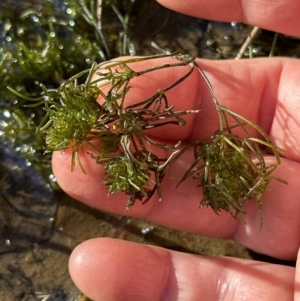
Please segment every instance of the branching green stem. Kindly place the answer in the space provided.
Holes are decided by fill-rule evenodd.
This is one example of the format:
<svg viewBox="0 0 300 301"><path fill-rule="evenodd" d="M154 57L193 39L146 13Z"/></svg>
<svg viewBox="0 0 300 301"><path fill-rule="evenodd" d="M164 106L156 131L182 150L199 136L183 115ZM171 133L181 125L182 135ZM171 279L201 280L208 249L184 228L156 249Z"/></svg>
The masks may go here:
<svg viewBox="0 0 300 301"><path fill-rule="evenodd" d="M160 201L163 196L161 183L171 167L188 149L194 148L194 161L188 168L178 185L192 177L204 192L199 206L209 206L217 213L227 211L235 218L240 217L244 219L245 211L242 206L251 199L255 199L259 207L262 227L262 196L271 180L285 181L270 176L280 162L279 149L275 146L268 135L258 125L244 117L220 105L209 80L205 73L192 57L178 51L155 56L132 58L125 60L93 64L90 69L83 71L67 80L57 90L48 90L42 86L43 94L37 98L22 97L24 102L30 102L29 106L44 104L46 114L39 128L46 136L46 151L56 151L70 148L72 152L72 171L77 163L84 172L84 167L80 160L79 151L84 152L88 144L92 158L105 169L106 174L103 182L107 187L109 194L122 192L129 196L126 209L130 208L138 200L145 204L156 192ZM220 126L210 137L192 142L183 146L181 141L171 144L156 141L148 135L148 130L169 125L184 126L186 122L184 117L189 114L197 114L199 110L176 111L174 105L170 104L166 93L186 80L196 69L200 73L208 87L220 121ZM160 87L150 98L138 100L135 104L127 105L127 95L131 87L131 80L151 72L167 68L178 68L189 67L185 74L166 87ZM134 71L134 65L142 61L155 60L171 56L177 60L171 63L159 65L139 71ZM275 162L268 165L263 157L265 147L274 153ZM259 134L259 138L251 136L250 128ZM157 155L157 149L163 150L164 157ZM21 94L9 88L11 92L21 98ZM85 81L81 84L83 77Z"/></svg>

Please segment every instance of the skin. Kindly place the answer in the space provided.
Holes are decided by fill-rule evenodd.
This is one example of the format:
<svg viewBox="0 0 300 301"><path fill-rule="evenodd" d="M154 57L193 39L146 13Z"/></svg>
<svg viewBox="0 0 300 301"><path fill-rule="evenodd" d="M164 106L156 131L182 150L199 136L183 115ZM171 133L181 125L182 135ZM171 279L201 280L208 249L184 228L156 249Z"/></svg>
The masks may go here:
<svg viewBox="0 0 300 301"><path fill-rule="evenodd" d="M273 173L287 181L288 186L273 180L270 184L271 191L267 191L263 197L264 229L259 233L259 217L258 206L253 201L246 204L246 225L240 220L234 220L228 213L222 213L218 216L209 208L197 209L201 198L193 180L189 180L175 190L176 183L181 177L187 165L192 159L192 153L187 153L172 168L173 179L166 178L163 184L163 201L159 202L155 197L146 205L136 204L129 212L124 212L127 197L120 194L108 197L105 188L99 184L105 173L89 156L82 154L81 159L87 174L85 176L78 167L72 174L70 170L70 151L56 152L53 156L53 170L60 185L71 196L91 206L110 212L145 218L166 226L209 236L232 239L258 252L282 259L297 260L296 268L234 258L208 257L186 254L151 246L107 238L100 238L87 241L76 247L71 256L69 266L71 276L79 289L95 301L133 300L189 300L300 300L300 258L299 254L300 236L300 201L298 180L300 176L300 84L300 60L285 58L228 61L197 61L208 77L221 104L259 124L285 152L280 167ZM279 2L214 0L208 3L204 0L159 0L161 4L186 14L209 19L228 21L235 20L292 35L300 35L300 20L294 13L300 9L299 1L291 0L287 3ZM186 128L168 126L165 131L152 131L153 138L174 142L202 138L214 132L218 125L218 119L206 85L196 70L179 88L168 92L169 101L177 108L200 109L201 113L189 117ZM167 69L136 79L127 101L131 103L150 94L163 84L171 83L188 69L177 70ZM149 66L149 62L138 65L137 69ZM265 159L272 163L274 159L271 154Z"/></svg>

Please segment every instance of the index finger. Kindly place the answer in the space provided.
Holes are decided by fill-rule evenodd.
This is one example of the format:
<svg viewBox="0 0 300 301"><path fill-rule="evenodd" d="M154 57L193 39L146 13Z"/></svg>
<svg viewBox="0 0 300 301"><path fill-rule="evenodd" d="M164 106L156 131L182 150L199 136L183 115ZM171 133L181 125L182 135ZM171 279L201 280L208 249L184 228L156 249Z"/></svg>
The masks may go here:
<svg viewBox="0 0 300 301"><path fill-rule="evenodd" d="M164 6L181 13L201 18L227 22L236 21L264 28L270 30L295 36L300 35L300 19L296 12L300 10L300 2L297 0L282 1L278 0L272 1L258 1L248 0L244 1L236 0L217 0L213 1L207 0L189 0L185 1L179 0L157 0Z"/></svg>
<svg viewBox="0 0 300 301"><path fill-rule="evenodd" d="M256 251L281 258L292 259L296 256L300 241L300 210L298 178L300 178L300 155L298 134L300 129L299 87L297 82L300 61L291 59L256 59L258 60L212 62L206 61L199 62L211 81L218 99L220 103L258 123L270 134L275 142L286 151L286 157L274 175L288 181L288 186L274 181L270 183L271 192L266 192L263 197L264 229L259 233L259 224L260 218L257 204L251 199L246 206L246 224L238 220L234 220L229 214L223 213L218 216L209 208L197 209L203 193L191 178L176 189L176 185L193 159L193 152L187 152L170 170L172 177L166 177L162 184L163 199L160 203L155 195L145 206L138 202L125 214L125 206L128 198L122 194L115 194L109 197L106 188L101 184L106 172L89 155L81 155L81 161L87 174L86 176L79 167L72 174L70 166L71 156L70 152L55 152L53 159L53 169L60 185L71 196L94 207L116 213L146 218L160 224L191 232L222 238L233 238ZM190 81L183 82L179 91L170 90L169 101L176 106L182 104L191 109L200 108L200 113L187 124L187 131L180 132L171 128L153 133L158 140L172 140L177 132L185 139L198 139L215 131L217 124L215 117L216 112L202 78L196 74ZM168 68L154 74L155 82L149 76L145 82L142 77L133 84L130 102L150 88L155 90L181 75Z"/></svg>

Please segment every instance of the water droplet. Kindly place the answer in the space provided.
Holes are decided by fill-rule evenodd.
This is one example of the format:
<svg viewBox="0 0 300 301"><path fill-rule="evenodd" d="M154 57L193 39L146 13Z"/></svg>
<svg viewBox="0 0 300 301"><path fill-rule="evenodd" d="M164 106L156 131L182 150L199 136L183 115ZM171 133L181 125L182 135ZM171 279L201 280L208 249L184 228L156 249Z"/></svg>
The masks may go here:
<svg viewBox="0 0 300 301"><path fill-rule="evenodd" d="M10 246L11 245L11 241L8 239L6 239L4 243L5 243L6 246Z"/></svg>
<svg viewBox="0 0 300 301"><path fill-rule="evenodd" d="M73 27L74 25L75 27L75 23L72 19L69 23L69 25Z"/></svg>
<svg viewBox="0 0 300 301"><path fill-rule="evenodd" d="M54 183L57 181L54 175L55 174L50 174L49 177L50 180Z"/></svg>
<svg viewBox="0 0 300 301"><path fill-rule="evenodd" d="M6 37L6 41L11 42L12 40L12 38L8 36Z"/></svg>
<svg viewBox="0 0 300 301"><path fill-rule="evenodd" d="M6 22L4 25L4 32L8 32L10 29L12 25L10 22Z"/></svg>
<svg viewBox="0 0 300 301"><path fill-rule="evenodd" d="M4 128L4 127L8 126L8 123L2 120L0 120L0 126Z"/></svg>
<svg viewBox="0 0 300 301"><path fill-rule="evenodd" d="M55 32L50 32L50 37L55 37Z"/></svg>
<svg viewBox="0 0 300 301"><path fill-rule="evenodd" d="M23 27L19 27L18 29L17 27L17 34L20 36L24 34L24 28Z"/></svg>
<svg viewBox="0 0 300 301"><path fill-rule="evenodd" d="M143 227L141 230L141 232L144 236L145 235L153 231L154 230L154 226L150 225L150 226Z"/></svg>
<svg viewBox="0 0 300 301"><path fill-rule="evenodd" d="M11 115L10 111L6 110L3 111L4 116L8 118L12 116Z"/></svg>
<svg viewBox="0 0 300 301"><path fill-rule="evenodd" d="M225 35L224 36L224 40L233 41L234 40L232 36L227 34Z"/></svg>
<svg viewBox="0 0 300 301"><path fill-rule="evenodd" d="M71 8L67 8L66 12L68 13L66 14L72 14L72 9Z"/></svg>

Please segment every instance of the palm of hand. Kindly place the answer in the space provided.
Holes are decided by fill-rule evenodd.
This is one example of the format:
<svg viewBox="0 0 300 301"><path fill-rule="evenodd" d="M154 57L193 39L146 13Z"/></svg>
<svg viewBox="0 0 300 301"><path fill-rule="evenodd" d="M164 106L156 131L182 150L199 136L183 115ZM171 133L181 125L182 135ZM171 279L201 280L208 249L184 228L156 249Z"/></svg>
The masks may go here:
<svg viewBox="0 0 300 301"><path fill-rule="evenodd" d="M300 206L297 180L300 175L300 144L299 140L300 120L300 89L298 83L300 64L299 60L278 58L241 61L199 61L200 65L209 77L221 104L256 122L267 132L278 146L285 150L285 156L275 175L287 180L288 186L275 182L270 184L271 191L264 194L264 230L258 234L259 214L257 207L252 203L246 204L247 218L246 223L234 220L225 213L218 217L208 209L196 210L199 202L199 191L195 189L193 181L187 183L176 190L171 179L163 183L165 190L164 201L159 204L155 200L145 206L138 204L129 211L130 215L147 218L155 222L179 229L224 238L232 238L253 250L283 259L295 259L300 245ZM300 300L300 273L299 269L230 258L205 258L127 242L108 239L95 239L82 244L75 249L70 260L70 271L73 278L82 291L95 300L177 300L206 300L238 300L247 296L247 300L256 300L260 298L267 300ZM92 206L123 215L125 198L114 194L108 202L105 189L98 184L104 173L88 156L82 156L82 161L87 172L87 176L78 171L70 173L70 155L66 152L63 156L59 153L54 153L53 166L57 179L64 190L72 196ZM179 110L185 105L190 109L200 109L207 113L200 118L191 117L186 128L177 132L167 131L163 133L163 138L169 141L201 138L217 127L218 121L215 117L213 104L205 100L210 97L199 76L195 73L185 83L185 88L169 96ZM298 34L295 30L296 26L292 27L271 17L276 8L270 12L270 18L260 18L257 14L252 16L254 22L263 27L279 30L292 34ZM195 1L190 0L190 5L181 7L180 1L172 1L163 0L164 4L190 14L205 13L208 18L212 17L213 12L207 12ZM166 70L149 79L155 85L164 81L172 80L176 74L171 74ZM191 159L191 154L186 154L173 168L179 176L183 173L184 167ZM148 83L139 82L131 94L132 102L141 93L147 93ZM293 16L297 1L290 1L291 6L286 5L280 14ZM182 104L179 100L183 94L189 103ZM156 130L152 137L160 139L162 134ZM244 15L251 21L251 8ZM232 20L235 16L229 15L225 17ZM216 9L214 19L219 17ZM275 159L269 156L270 161Z"/></svg>

